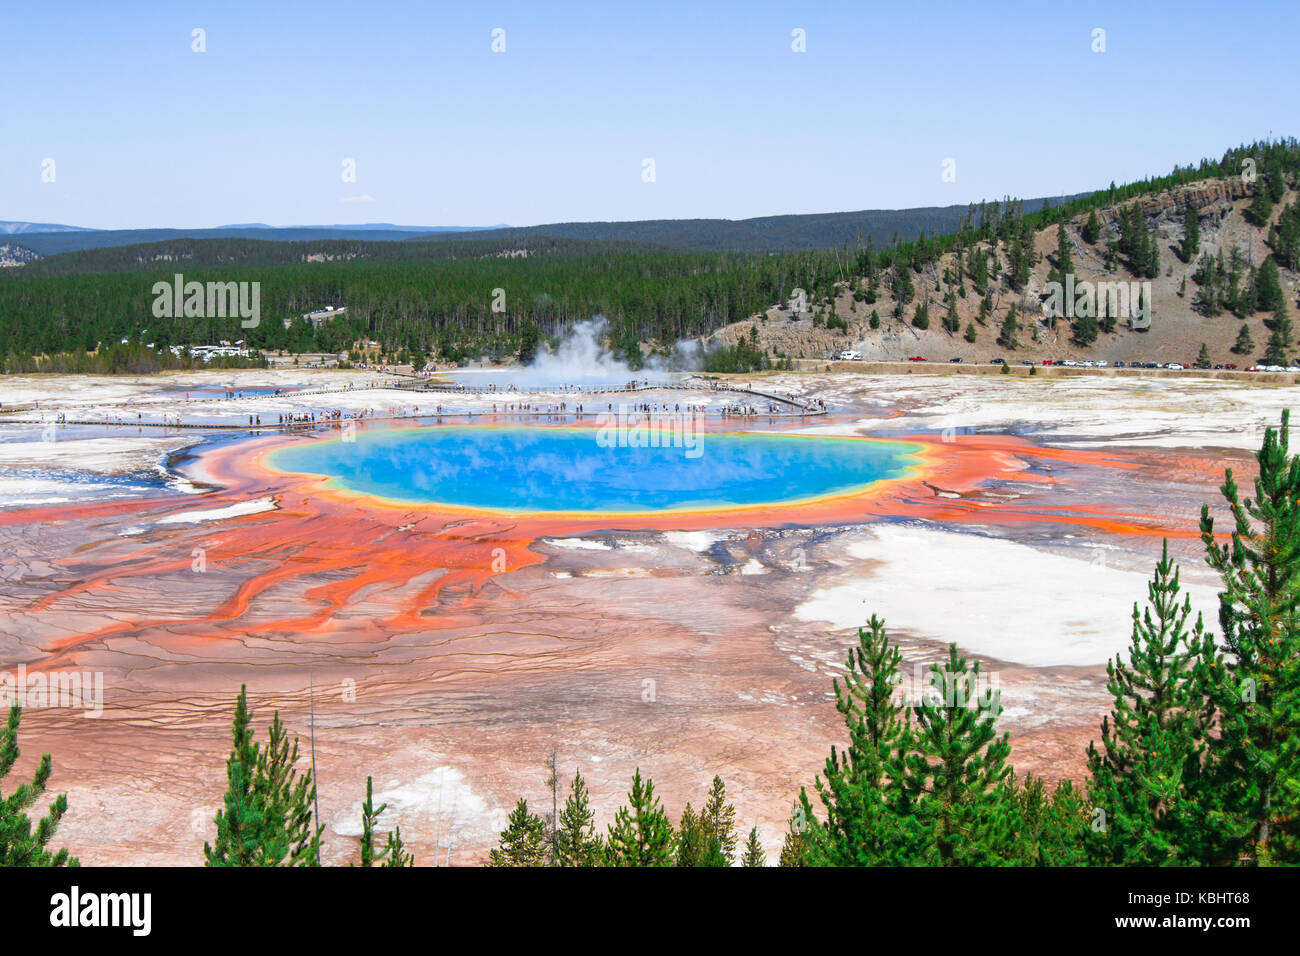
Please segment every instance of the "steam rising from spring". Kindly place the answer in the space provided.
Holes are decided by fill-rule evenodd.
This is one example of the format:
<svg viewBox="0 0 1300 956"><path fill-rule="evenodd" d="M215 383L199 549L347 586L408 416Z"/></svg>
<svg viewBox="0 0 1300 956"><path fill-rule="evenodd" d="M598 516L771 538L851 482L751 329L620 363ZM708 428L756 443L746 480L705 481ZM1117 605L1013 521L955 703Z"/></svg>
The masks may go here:
<svg viewBox="0 0 1300 956"><path fill-rule="evenodd" d="M648 357L642 369L634 370L622 359L613 354L605 344L609 322L601 315L588 320L576 323L565 333L554 350L540 348L532 364L511 374L512 381L521 386L617 384L636 379L672 377L671 373L699 369L703 359L703 352L698 342L686 339L677 343L668 357L653 355Z"/></svg>

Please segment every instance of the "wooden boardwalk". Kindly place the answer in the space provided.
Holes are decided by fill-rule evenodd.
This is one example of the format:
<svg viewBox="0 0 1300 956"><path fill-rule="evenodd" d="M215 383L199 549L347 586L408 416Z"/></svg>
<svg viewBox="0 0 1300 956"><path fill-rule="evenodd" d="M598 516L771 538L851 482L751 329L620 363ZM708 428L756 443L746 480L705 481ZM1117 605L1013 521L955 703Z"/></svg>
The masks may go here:
<svg viewBox="0 0 1300 956"><path fill-rule="evenodd" d="M60 422L45 418L10 417L16 413L37 410L36 403L24 403L0 409L0 424L47 426L90 426L176 430L213 430L258 432L306 430L358 421L386 421L443 417L470 418L486 417L537 418L571 417L582 418L600 413L544 410L412 412L405 414L311 421L254 423L202 422L115 421L64 417ZM559 392L577 397L606 394L627 394L662 390L745 395L780 404L793 411L776 413L751 409L744 418L826 415L827 411L815 404L743 386L717 382L652 382L647 380L612 386L598 386ZM202 399L206 401L235 402L371 391L395 391L443 394L500 395L502 403L508 403L511 396L529 394L486 385L457 385L407 380L331 386L287 391L279 395L273 393ZM124 407L137 408L143 405L176 404L177 398L137 400Z"/></svg>

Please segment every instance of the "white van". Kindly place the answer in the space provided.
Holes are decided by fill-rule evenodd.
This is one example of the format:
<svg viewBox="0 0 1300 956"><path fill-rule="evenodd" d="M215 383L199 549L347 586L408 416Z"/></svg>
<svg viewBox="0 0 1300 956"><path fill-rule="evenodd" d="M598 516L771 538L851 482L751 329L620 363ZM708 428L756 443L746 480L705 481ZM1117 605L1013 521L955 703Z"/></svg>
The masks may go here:
<svg viewBox="0 0 1300 956"><path fill-rule="evenodd" d="M838 360L843 361L856 361L861 360L861 352L850 350L841 350L838 355Z"/></svg>

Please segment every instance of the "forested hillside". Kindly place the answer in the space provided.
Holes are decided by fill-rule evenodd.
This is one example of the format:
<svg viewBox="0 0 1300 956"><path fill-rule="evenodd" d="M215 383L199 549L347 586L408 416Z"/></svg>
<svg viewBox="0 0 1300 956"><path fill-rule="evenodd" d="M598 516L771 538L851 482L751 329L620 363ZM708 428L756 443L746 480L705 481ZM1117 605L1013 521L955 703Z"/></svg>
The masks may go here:
<svg viewBox="0 0 1300 956"><path fill-rule="evenodd" d="M1300 148L1289 140L1232 149L1221 161L1203 163L1148 182L1107 189L1080 200L1025 216L1009 214L969 221L955 234L857 256L853 278L836 286L834 295L809 301L812 321L794 321L776 302L766 313L718 332L717 340L758 355L827 358L845 349L869 361L897 361L917 355L933 360L988 361L992 355L1036 363L1045 360L1093 360L1239 366L1300 364L1290 316L1300 304ZM1134 323L1102 301L1101 286L1123 286L1142 321ZM1057 311L1068 294L1073 307L1066 315Z"/></svg>
<svg viewBox="0 0 1300 956"><path fill-rule="evenodd" d="M260 268L319 262L401 262L442 259L558 255L597 257L631 252L670 251L661 247L624 242L600 242L536 236L517 239L469 239L441 242L395 242L360 239L332 239L297 241L277 241L239 237L221 238L180 238L152 243L69 252L30 263L22 274L40 276L149 271L160 269L182 271L186 269L231 267Z"/></svg>
<svg viewBox="0 0 1300 956"><path fill-rule="evenodd" d="M966 210L952 232L879 246L870 237L833 248L774 253L676 251L633 243L537 237L383 243L349 240L278 243L238 239L188 240L71 254L0 272L0 352L14 357L94 350L99 343L205 344L223 339L294 351L342 351L360 339L377 339L388 354L433 355L447 361L529 353L541 335L557 335L573 322L601 314L609 319L613 345L637 368L647 347L662 349L747 321L746 339L718 361L727 370L758 368L803 352L765 340L752 321L802 293L814 328L874 330L886 324L927 333L931 321L948 339L975 342L987 326L987 339L1011 349L1019 336L1059 327L1025 319L1025 308L1042 309L1031 287L1039 271L1059 275L1073 270L1072 258L1088 258L1100 274L1173 275L1151 224L1165 197L1219 180L1250 201L1248 213L1276 259L1270 264L1184 249L1192 285L1179 290L1191 309L1249 314L1267 308L1274 324L1285 321L1286 297L1277 295L1274 265L1294 268L1299 212L1282 201L1300 177L1300 144L1287 140L1234 148L1223 157L1028 213L1020 202L984 203ZM235 319L156 319L152 287L179 272L189 281L260 282L262 323L248 331ZM1115 330L1092 321L1061 326L1083 348ZM312 328L300 315L327 306L347 306L346 316ZM1041 248L1049 231L1064 238L1055 253Z"/></svg>
<svg viewBox="0 0 1300 956"><path fill-rule="evenodd" d="M835 256L811 252L772 257L716 253L612 252L601 249L597 253L574 250L536 255L378 261L370 259L193 269L187 262L159 264L148 271L45 276L21 275L0 279L0 338L7 352L18 355L90 349L125 338L163 345L244 339L260 347L339 352L360 338L375 338L392 350L404 348L421 355L435 350L448 361L483 354L504 356L516 351L526 330L532 339L598 313L609 317L631 345L651 339L669 342L700 335L766 307L796 286L831 289ZM154 282L171 282L175 271L183 271L187 281L261 282L261 325L244 330L237 319L155 319L152 313ZM326 322L314 331L299 315L329 305L347 307L346 317ZM287 330L282 319L296 320Z"/></svg>

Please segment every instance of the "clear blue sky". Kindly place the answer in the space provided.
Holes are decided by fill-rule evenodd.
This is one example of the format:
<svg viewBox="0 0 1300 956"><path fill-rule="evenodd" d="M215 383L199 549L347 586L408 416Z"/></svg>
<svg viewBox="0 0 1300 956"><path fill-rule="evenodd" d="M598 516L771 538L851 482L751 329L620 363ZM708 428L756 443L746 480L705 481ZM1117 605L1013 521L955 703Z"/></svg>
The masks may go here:
<svg viewBox="0 0 1300 956"><path fill-rule="evenodd" d="M1300 135L1296 55L1300 2L1281 0L1234 5L1219 2L947 3L596 2L591 4L262 0L258 2L11 2L0 16L0 218L113 228L190 227L257 221L278 225L382 221L426 225L528 224L566 220L749 216L943 204L1075 192L1159 172L1267 134ZM1093 28L1106 30L1106 53L1091 52ZM492 29L506 30L506 52L492 53ZM205 29L207 53L191 52L195 27ZM356 160L357 182L341 181L345 158ZM806 31L806 53L790 49L795 28ZM655 160L656 182L641 181L644 158ZM955 159L956 182L940 179L945 158ZM40 181L45 158L55 160L55 182Z"/></svg>

